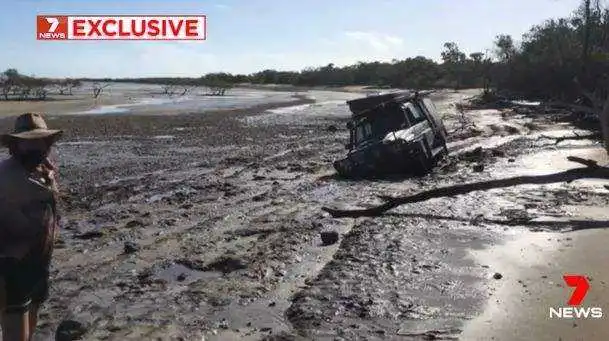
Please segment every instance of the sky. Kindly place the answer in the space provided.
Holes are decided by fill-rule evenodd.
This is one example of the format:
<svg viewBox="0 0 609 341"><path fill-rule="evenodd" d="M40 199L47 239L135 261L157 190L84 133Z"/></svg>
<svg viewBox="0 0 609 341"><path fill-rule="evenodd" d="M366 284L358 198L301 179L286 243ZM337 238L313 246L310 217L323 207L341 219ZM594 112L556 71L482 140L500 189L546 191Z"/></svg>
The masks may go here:
<svg viewBox="0 0 609 341"><path fill-rule="evenodd" d="M443 43L453 41L466 53L490 51L497 34L510 34L517 40L533 26L551 18L567 16L577 8L580 0L262 0L207 0L191 1L169 0L103 0L1 0L0 28L4 34L0 35L0 70L16 67L21 73L43 77L113 77L200 76L209 72L251 73L265 69L294 70L331 64L342 66L364 61L403 59L420 55L439 60ZM161 15L166 14L207 14L207 40L191 42L111 41L36 41L36 14L122 15L137 14Z"/></svg>

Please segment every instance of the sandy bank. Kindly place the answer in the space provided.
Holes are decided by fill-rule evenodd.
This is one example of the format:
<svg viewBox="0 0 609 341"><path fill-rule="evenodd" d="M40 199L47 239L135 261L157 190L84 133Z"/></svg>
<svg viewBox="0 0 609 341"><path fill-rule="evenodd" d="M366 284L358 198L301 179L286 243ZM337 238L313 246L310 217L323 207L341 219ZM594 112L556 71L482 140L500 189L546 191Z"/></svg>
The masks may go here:
<svg viewBox="0 0 609 341"><path fill-rule="evenodd" d="M128 103L128 99L121 96L109 96L101 97L96 100L92 97L78 96L71 97L65 96L43 101L0 101L0 117L11 116L15 116L27 112L41 112L52 115L63 114L70 112L86 111L100 106L109 105L116 105Z"/></svg>
<svg viewBox="0 0 609 341"><path fill-rule="evenodd" d="M74 114L78 115L119 114L151 114L149 115L201 112L220 110L245 109L252 107L268 105L283 105L300 93L296 91L272 91L268 89L255 89L233 88L224 96L207 96L204 88L191 89L185 96L177 95L171 96L164 94L161 85L133 84L111 84L96 100L87 86L75 90L73 95L49 94L47 100L41 101L34 100L16 101L0 101L0 117L13 116L26 112L41 112L50 115L57 115ZM296 99L305 97L301 94Z"/></svg>
<svg viewBox="0 0 609 341"><path fill-rule="evenodd" d="M482 251L474 252L474 257L480 262L489 266L491 275L495 270L503 276L500 280L491 280L491 296L483 313L468 324L461 336L463 340L609 340L609 325L607 321L609 310L609 272L606 267L609 262L609 229L609 212L604 202L597 205L566 205L562 207L569 217L555 219L541 218L549 224L554 220L572 227L573 231L561 232L525 232L516 234L512 240L501 246ZM601 307L606 315L601 319L549 319L549 308L566 307L573 288L567 287L561 277L565 274L582 274L591 278L590 289L582 307ZM604 161L608 158L602 148L591 150L570 150L568 154ZM584 190L603 191L599 181L578 181L571 185L573 195ZM574 166L551 158L548 162L557 171Z"/></svg>

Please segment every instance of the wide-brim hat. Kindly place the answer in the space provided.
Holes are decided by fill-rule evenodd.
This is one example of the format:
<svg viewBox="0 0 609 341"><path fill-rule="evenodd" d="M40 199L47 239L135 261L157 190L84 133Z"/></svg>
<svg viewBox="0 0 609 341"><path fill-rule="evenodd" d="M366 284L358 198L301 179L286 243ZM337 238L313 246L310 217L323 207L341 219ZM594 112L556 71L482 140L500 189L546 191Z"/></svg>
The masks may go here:
<svg viewBox="0 0 609 341"><path fill-rule="evenodd" d="M49 142L53 143L59 139L63 134L63 130L49 129L42 115L37 113L27 113L17 116L13 132L1 135L1 141L4 146L8 145L11 141L20 140L31 140L42 139L49 140Z"/></svg>

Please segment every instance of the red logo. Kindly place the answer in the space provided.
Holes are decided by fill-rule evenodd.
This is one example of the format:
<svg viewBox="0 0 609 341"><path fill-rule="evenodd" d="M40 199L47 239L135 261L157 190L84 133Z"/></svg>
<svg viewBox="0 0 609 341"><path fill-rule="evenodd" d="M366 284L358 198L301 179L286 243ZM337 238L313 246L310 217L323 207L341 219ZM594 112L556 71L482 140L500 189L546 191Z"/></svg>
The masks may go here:
<svg viewBox="0 0 609 341"><path fill-rule="evenodd" d="M39 15L37 18L37 40L64 40L68 38L68 21L67 16L50 16Z"/></svg>
<svg viewBox="0 0 609 341"><path fill-rule="evenodd" d="M206 40L206 15L162 16L133 15L121 16L74 16L38 15L37 20L37 40L155 40L159 41L168 40Z"/></svg>
<svg viewBox="0 0 609 341"><path fill-rule="evenodd" d="M568 305L573 306L580 306L582 303L590 287L589 281L586 276L580 275L564 275L563 277L566 284L570 287L574 287L572 294L568 302Z"/></svg>

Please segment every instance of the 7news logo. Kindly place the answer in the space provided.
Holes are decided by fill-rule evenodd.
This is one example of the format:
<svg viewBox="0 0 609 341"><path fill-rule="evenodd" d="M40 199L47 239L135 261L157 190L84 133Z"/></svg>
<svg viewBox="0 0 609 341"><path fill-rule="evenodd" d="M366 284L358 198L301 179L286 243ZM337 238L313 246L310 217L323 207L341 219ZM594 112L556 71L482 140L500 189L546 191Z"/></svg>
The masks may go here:
<svg viewBox="0 0 609 341"><path fill-rule="evenodd" d="M572 293L570 298L567 303L570 307L560 307L556 308L550 307L549 314L551 318L564 318L568 319L577 318L593 318L598 319L603 317L602 307L580 307L586 296L590 288L589 282L586 276L582 275L564 275L563 278L567 286L575 288Z"/></svg>
<svg viewBox="0 0 609 341"><path fill-rule="evenodd" d="M63 40L67 39L68 25L68 21L66 16L37 16L37 40Z"/></svg>

